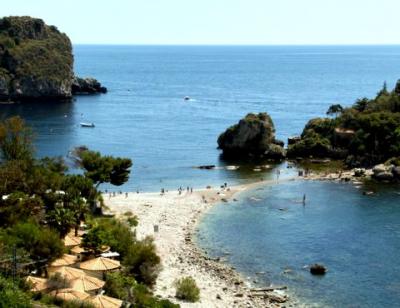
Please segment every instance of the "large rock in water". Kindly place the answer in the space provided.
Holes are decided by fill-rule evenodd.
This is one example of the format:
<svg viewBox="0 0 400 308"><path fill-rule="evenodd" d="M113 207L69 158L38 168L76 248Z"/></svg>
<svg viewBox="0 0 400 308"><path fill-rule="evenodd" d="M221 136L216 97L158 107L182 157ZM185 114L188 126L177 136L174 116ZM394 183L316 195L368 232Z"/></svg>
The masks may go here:
<svg viewBox="0 0 400 308"><path fill-rule="evenodd" d="M43 20L25 16L23 17L5 17L0 20L0 100L30 100L38 98L45 99L68 99L72 97L72 85L74 80L72 46L70 41L66 34L60 32L56 27L46 25ZM91 79L91 84L96 86L89 89L96 89L98 82ZM98 85L99 92L105 92L103 87Z"/></svg>
<svg viewBox="0 0 400 308"><path fill-rule="evenodd" d="M240 120L238 124L232 126L219 136L218 141L218 145L221 150L222 149L224 157L237 158L249 157L262 158L266 158L276 160L282 160L285 156L285 151L283 148L283 142L275 139L275 131L273 122L270 116L266 113L253 114L251 113L244 118Z"/></svg>
<svg viewBox="0 0 400 308"><path fill-rule="evenodd" d="M72 88L72 95L88 94L103 93L107 93L107 88L103 87L96 79L92 78L82 78L76 77L73 79Z"/></svg>

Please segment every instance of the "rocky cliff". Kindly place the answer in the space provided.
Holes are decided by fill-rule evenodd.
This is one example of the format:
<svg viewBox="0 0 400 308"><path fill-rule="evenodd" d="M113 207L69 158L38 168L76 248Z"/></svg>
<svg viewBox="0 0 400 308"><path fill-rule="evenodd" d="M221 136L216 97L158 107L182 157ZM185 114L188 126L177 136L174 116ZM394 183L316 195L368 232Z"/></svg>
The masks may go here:
<svg viewBox="0 0 400 308"><path fill-rule="evenodd" d="M26 100L38 98L59 99L67 99L72 97L72 87L74 79L72 47L69 38L55 27L46 25L43 20L25 16L23 17L7 17L0 19L0 100Z"/></svg>
<svg viewBox="0 0 400 308"><path fill-rule="evenodd" d="M218 145L221 150L222 149L224 157L239 158L264 158L276 160L284 159L285 153L282 142L275 139L275 131L273 122L270 116L266 113L253 114L251 113L244 118L240 120L238 124L232 126L219 136L218 141Z"/></svg>

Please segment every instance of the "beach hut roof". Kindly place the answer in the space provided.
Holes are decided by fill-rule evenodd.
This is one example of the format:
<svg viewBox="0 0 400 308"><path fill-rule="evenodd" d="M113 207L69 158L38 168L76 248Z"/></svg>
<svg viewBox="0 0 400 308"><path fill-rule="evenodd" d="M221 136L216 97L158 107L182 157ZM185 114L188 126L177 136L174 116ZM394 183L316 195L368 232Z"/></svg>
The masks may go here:
<svg viewBox="0 0 400 308"><path fill-rule="evenodd" d="M27 282L31 284L32 284L32 286L31 290L35 292L39 292L44 290L48 288L47 283L47 279L38 277L30 276L29 275L26 279Z"/></svg>
<svg viewBox="0 0 400 308"><path fill-rule="evenodd" d="M78 266L82 269L96 271L105 271L115 269L120 267L120 262L116 260L114 260L107 258L101 257L99 257L94 259L83 262Z"/></svg>
<svg viewBox="0 0 400 308"><path fill-rule="evenodd" d="M71 288L82 292L86 292L100 289L101 288L105 285L105 282L97 278L87 275L83 275L78 278L71 281Z"/></svg>
<svg viewBox="0 0 400 308"><path fill-rule="evenodd" d="M69 301L74 300L78 300L83 301L87 299L90 295L84 292L79 291L69 288L65 289L57 290L50 292L50 295L54 296L62 300Z"/></svg>
<svg viewBox="0 0 400 308"><path fill-rule="evenodd" d="M65 254L62 257L52 262L51 265L52 267L65 266L71 265L77 262L77 257L73 255Z"/></svg>
<svg viewBox="0 0 400 308"><path fill-rule="evenodd" d="M114 298L103 295L98 295L90 298L90 302L94 304L97 308L118 308L122 306L123 302L124 301Z"/></svg>
<svg viewBox="0 0 400 308"><path fill-rule="evenodd" d="M82 240L82 238L73 234L70 233L66 235L63 241L64 241L64 245L68 247L73 246L77 246L81 244Z"/></svg>

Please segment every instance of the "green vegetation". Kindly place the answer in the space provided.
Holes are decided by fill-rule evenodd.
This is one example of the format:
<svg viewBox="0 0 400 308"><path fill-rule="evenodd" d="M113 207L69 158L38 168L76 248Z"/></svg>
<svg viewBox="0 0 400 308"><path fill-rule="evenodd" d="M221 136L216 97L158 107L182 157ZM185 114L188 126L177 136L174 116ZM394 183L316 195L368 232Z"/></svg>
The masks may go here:
<svg viewBox="0 0 400 308"><path fill-rule="evenodd" d="M195 281L192 277L184 277L186 278L182 278L176 282L176 297L190 302L195 302L199 300L200 298L200 290L197 286L196 282Z"/></svg>
<svg viewBox="0 0 400 308"><path fill-rule="evenodd" d="M93 225L83 239L83 246L97 253L101 251L101 247L105 246L109 246L112 251L118 251L121 256L122 264L124 267L124 273L133 278L138 282L149 286L153 285L157 277L160 267L160 259L156 251L152 238L148 237L141 241L137 240L135 232L131 230L129 225L119 220L106 218L96 219L89 224Z"/></svg>
<svg viewBox="0 0 400 308"><path fill-rule="evenodd" d="M120 186L127 181L132 164L131 160L106 156L84 149L80 154L84 175L67 174L67 168L61 158L51 158L35 159L32 144L32 133L21 118L15 117L0 123L0 258L0 307L32 307L37 300L44 305L72 308L74 307L91 308L91 304L80 302L64 302L56 298L40 294L31 294L24 283L19 283L33 268L39 273L45 273L45 266L66 252L62 239L70 230L79 226L80 221L86 221L90 228L83 240L83 244L95 254L101 251L101 246L109 246L112 250L120 253L123 267L121 272L107 275L106 294L132 302L135 307L158 308L173 308L180 307L166 300L155 298L150 291L160 270L160 259L156 252L152 239L137 240L132 226L137 226L137 217L132 214L127 216L128 220L124 221L108 218L94 218L90 205L98 203L102 196L97 190L98 185L105 182ZM49 277L48 284L49 290L58 290L69 286L67 281L58 274ZM16 253L18 265L17 271L13 270L12 257ZM15 283L9 278L13 272L18 278Z"/></svg>
<svg viewBox="0 0 400 308"><path fill-rule="evenodd" d="M65 34L59 32L55 26L47 26L42 20L25 16L23 17L5 17L0 20L0 82L2 78L7 81L8 91L11 97L34 97L39 96L70 97L73 74L73 59L71 42Z"/></svg>
<svg viewBox="0 0 400 308"><path fill-rule="evenodd" d="M79 162L82 167L85 171L85 176L93 181L97 188L100 184L105 183L110 183L117 186L124 184L128 180L130 171L129 170L132 165L132 161L129 159L119 158L115 158L111 156L103 156L98 152L85 150L78 153Z"/></svg>
<svg viewBox="0 0 400 308"><path fill-rule="evenodd" d="M11 279L6 279L0 275L0 307L28 308L33 307L31 301L30 294L27 292L26 287L22 281L13 282Z"/></svg>
<svg viewBox="0 0 400 308"><path fill-rule="evenodd" d="M144 285L136 282L134 278L123 273L117 272L107 274L106 279L106 284L104 288L106 294L113 297L118 298L133 304L136 308L177 308L180 306L169 301L156 298L150 293L148 288Z"/></svg>
<svg viewBox="0 0 400 308"><path fill-rule="evenodd" d="M304 128L300 141L288 147L288 157L311 157L343 159L347 165L352 167L367 166L387 161L389 159L400 156L400 80L393 91L388 91L386 83L374 99L369 99L365 98L357 100L352 107L343 109L340 105L332 105L326 114L337 116L335 118L317 119L310 120Z"/></svg>

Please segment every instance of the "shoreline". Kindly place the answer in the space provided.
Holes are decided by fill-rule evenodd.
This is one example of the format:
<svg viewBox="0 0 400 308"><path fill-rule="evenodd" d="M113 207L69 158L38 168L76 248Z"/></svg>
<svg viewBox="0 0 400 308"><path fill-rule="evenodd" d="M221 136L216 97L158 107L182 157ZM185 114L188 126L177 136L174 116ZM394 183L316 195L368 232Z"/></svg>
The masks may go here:
<svg viewBox="0 0 400 308"><path fill-rule="evenodd" d="M297 177L287 179L262 181L224 188L220 187L216 188L196 189L192 193L186 190L181 194L176 191L169 191L164 194L158 193L128 193L127 197L125 193L112 196L108 194L103 195L105 205L119 218L123 218L125 213L130 211L138 217L139 224L136 228L137 237L141 239L147 236L153 236L157 251L161 259L162 269L158 277L154 290L155 294L179 304L184 307L293 307L293 303L283 291L286 287L251 289L248 281L230 265L209 257L197 244L194 237L197 226L206 213L213 207L222 202L227 202L243 192L265 185L271 185L298 179ZM184 276L192 276L200 289L200 302L190 303L176 299L174 281ZM154 232L157 227L159 232Z"/></svg>
<svg viewBox="0 0 400 308"><path fill-rule="evenodd" d="M162 269L158 277L154 290L154 294L178 303L183 307L286 307L303 306L297 300L285 292L286 286L271 286L263 288L251 289L251 282L233 267L219 258L210 258L207 254L196 242L195 236L198 225L210 209L219 204L234 200L240 194L263 186L280 184L286 182L299 180L314 181L352 182L362 184L359 177L354 177L353 170L339 172L311 172L307 175L299 176L284 177L278 180L266 180L227 187L220 186L190 191L184 190L180 195L178 191L167 191L163 194L152 192L137 193L131 192L126 195L122 193L112 196L108 194L103 194L105 204L117 218L126 218L125 213L130 211L138 217L139 223L136 229L138 239L142 239L147 236L152 236L161 260ZM177 279L192 275L200 289L200 302L190 303L176 299L174 283Z"/></svg>

